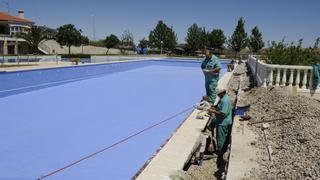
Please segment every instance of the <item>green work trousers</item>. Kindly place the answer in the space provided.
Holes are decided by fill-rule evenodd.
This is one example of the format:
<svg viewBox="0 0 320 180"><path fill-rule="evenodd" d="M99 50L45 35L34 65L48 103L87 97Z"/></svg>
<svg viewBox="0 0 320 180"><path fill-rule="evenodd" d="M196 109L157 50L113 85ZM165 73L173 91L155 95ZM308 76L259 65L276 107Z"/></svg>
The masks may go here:
<svg viewBox="0 0 320 180"><path fill-rule="evenodd" d="M216 135L217 149L219 153L224 153L227 147L227 140L229 133L230 129L230 125L216 125Z"/></svg>
<svg viewBox="0 0 320 180"><path fill-rule="evenodd" d="M205 85L206 90L206 94L209 98L209 102L213 104L215 103L216 95L216 90L218 83L218 79L209 79L211 80L206 80Z"/></svg>

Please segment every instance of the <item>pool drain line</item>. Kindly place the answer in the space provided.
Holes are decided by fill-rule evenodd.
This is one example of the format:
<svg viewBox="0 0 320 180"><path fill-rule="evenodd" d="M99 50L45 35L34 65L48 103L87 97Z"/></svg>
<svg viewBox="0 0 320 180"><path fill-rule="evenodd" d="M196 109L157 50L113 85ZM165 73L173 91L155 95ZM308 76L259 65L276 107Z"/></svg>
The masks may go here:
<svg viewBox="0 0 320 180"><path fill-rule="evenodd" d="M65 170L83 161L93 157L105 151L115 147L118 145L122 144L131 139L143 133L156 127L181 115L185 113L194 108L194 106L191 106L184 110L165 119L157 123L143 129L127 137L122 139L117 142L102 149L88 155L63 167L53 171L43 176L41 176L36 180L41 180L47 178Z"/></svg>

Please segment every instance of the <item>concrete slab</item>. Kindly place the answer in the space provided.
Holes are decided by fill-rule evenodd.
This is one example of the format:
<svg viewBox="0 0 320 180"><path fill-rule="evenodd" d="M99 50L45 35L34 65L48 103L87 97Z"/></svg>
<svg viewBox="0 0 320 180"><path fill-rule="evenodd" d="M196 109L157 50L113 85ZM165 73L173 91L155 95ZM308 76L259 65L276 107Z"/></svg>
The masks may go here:
<svg viewBox="0 0 320 180"><path fill-rule="evenodd" d="M257 156L256 154L258 150L251 145L251 144L255 142L257 136L253 131L248 128L247 123L248 122L241 122L239 121L240 117L236 116L234 122L232 132L232 143L231 147L229 163L227 176L227 180L234 180L245 179L246 175L250 170L258 165L256 159L257 161Z"/></svg>

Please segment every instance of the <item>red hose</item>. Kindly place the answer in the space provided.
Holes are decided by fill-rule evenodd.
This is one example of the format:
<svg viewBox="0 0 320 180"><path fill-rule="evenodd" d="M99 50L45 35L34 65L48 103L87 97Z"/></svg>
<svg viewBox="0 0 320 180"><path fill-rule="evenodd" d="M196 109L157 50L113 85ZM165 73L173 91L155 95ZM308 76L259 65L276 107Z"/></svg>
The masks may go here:
<svg viewBox="0 0 320 180"><path fill-rule="evenodd" d="M143 129L117 142L102 149L88 155L82 158L67 165L63 167L53 171L41 177L37 179L40 180L41 180L58 173L79 163L94 156L112 148L129 140L136 136L137 136L142 133L152 129L174 118L194 108L193 107L193 106L190 107L174 115L159 122Z"/></svg>

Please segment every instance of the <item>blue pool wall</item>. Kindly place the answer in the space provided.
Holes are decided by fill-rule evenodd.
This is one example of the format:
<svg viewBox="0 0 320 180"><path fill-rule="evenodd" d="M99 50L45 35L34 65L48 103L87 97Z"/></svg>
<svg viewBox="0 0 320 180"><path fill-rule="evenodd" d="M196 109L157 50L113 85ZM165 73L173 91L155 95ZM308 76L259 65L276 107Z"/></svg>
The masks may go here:
<svg viewBox="0 0 320 180"><path fill-rule="evenodd" d="M190 60L186 59L165 59L163 60L140 60L120 62L116 62L100 64L93 64L77 66L63 67L42 69L28 70L9 72L4 72L0 73L0 80L1 84L0 89L0 98L16 94L35 90L44 88L63 84L85 79L92 78L98 76L121 72L144 67L152 65L171 66L190 67L200 67L201 61ZM226 67L228 62L222 61L222 66Z"/></svg>

